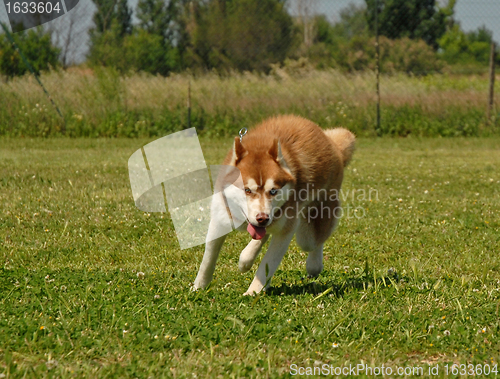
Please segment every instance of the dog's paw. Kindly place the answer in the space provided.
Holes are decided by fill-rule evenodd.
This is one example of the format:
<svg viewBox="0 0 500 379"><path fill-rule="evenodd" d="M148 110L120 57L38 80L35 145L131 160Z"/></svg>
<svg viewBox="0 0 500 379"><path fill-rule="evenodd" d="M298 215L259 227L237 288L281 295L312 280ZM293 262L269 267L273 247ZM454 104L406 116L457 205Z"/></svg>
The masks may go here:
<svg viewBox="0 0 500 379"><path fill-rule="evenodd" d="M307 277L310 278L315 278L319 276L323 269L323 264L321 263L316 265L310 264L307 265L306 268L308 274Z"/></svg>
<svg viewBox="0 0 500 379"><path fill-rule="evenodd" d="M210 283L211 282L206 283L202 281L199 281L195 280L194 283L192 283L190 288L192 292L197 292L195 291L201 290L207 288L207 287Z"/></svg>
<svg viewBox="0 0 500 379"><path fill-rule="evenodd" d="M252 297L256 295L256 294L253 290L252 292L248 291L244 293L243 296L252 296Z"/></svg>
<svg viewBox="0 0 500 379"><path fill-rule="evenodd" d="M249 271L253 265L253 261L247 261L240 259L239 262L239 270L241 273L245 273Z"/></svg>
<svg viewBox="0 0 500 379"><path fill-rule="evenodd" d="M309 274L307 275L307 279L314 279L318 277L319 276L319 272L318 274L314 274L313 276L313 274Z"/></svg>

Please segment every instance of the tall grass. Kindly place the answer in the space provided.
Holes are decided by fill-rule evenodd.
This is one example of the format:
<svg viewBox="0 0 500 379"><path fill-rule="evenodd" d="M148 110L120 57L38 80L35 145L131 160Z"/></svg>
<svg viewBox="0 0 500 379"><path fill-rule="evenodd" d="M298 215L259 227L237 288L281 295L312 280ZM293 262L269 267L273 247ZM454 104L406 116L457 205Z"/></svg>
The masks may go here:
<svg viewBox="0 0 500 379"><path fill-rule="evenodd" d="M143 74L123 76L109 69L92 70L78 68L65 71L47 73L41 78L52 97L62 110L66 120L65 126L34 79L28 76L0 84L0 135L25 136L47 136L61 134L63 128L69 136L157 136L187 127L187 100L189 83L191 84L192 104L191 124L202 133L209 135L233 134L241 127L251 125L271 115L286 113L293 113L312 119L323 127L345 126L361 135L412 135L426 136L487 135L495 131L494 124L499 125L498 116L490 123L485 118L488 88L486 76L465 76L433 75L418 78L404 75L384 76L381 83L382 113L382 126L377 130L375 123L375 75L369 72L348 75L332 70L291 70L275 69L269 77L251 73L235 74L222 77L214 73L196 77L185 74L162 77Z"/></svg>

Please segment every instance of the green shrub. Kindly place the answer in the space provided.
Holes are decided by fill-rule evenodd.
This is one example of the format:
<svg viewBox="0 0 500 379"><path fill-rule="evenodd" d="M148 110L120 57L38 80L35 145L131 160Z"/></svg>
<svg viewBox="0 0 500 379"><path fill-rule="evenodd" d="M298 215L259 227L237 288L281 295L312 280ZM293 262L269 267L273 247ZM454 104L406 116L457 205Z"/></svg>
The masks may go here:
<svg viewBox="0 0 500 379"><path fill-rule="evenodd" d="M403 72L417 74L424 74L441 70L443 66L434 50L422 40L413 40L405 37L400 39L394 40L382 36L379 37L380 55L380 72L387 73ZM346 43L340 45L340 49L332 53L332 57L340 68L350 71L376 70L376 49L375 38L372 37L361 36L354 37Z"/></svg>
<svg viewBox="0 0 500 379"><path fill-rule="evenodd" d="M128 65L135 71L142 71L154 74L159 74L166 75L171 71L175 70L179 65L179 58L177 49L172 47L166 48L162 42L162 37L158 35L149 33L144 30L140 29L125 38L123 44L123 50L127 58Z"/></svg>
<svg viewBox="0 0 500 379"><path fill-rule="evenodd" d="M59 67L58 57L61 50L51 44L51 34L45 33L41 27L33 29L13 34L13 39L35 71L38 75L42 71ZM17 49L16 50L8 38L6 34L0 34L0 73L10 78L23 75L29 70L23 61Z"/></svg>
<svg viewBox="0 0 500 379"><path fill-rule="evenodd" d="M100 34L95 36L90 55L89 60L92 66L98 68L102 66L115 69L122 73L135 72L141 71L153 74L167 75L172 71L177 70L180 64L180 60L178 50L173 47L166 47L161 36L156 34L149 33L143 29L136 29L130 34L124 36L120 36L120 25L115 22L110 29Z"/></svg>
<svg viewBox="0 0 500 379"><path fill-rule="evenodd" d="M492 36L491 32L484 28L479 28L478 30L466 33L462 31L458 24L454 24L439 41L441 49L439 53L440 57L448 63L462 69L468 66L470 70L475 67L483 70L487 70L490 55Z"/></svg>
<svg viewBox="0 0 500 379"><path fill-rule="evenodd" d="M392 40L380 37L381 63L381 71L389 73L400 72L404 72L416 74L423 74L431 72L440 71L443 66L435 52L431 47L422 40L413 40L408 38L404 38L397 40Z"/></svg>
<svg viewBox="0 0 500 379"><path fill-rule="evenodd" d="M294 54L295 60L305 55L318 69L333 67L350 72L354 71L375 70L376 66L376 48L375 37L370 33L367 19L366 8L352 5L340 12L340 20L333 25L323 16L319 16L314 19L315 36L313 45L306 49L303 45ZM440 71L443 67L435 50L428 44L421 39L402 36L392 39L382 35L379 37L380 53L380 69L382 73L388 73L403 72L417 74Z"/></svg>
<svg viewBox="0 0 500 379"><path fill-rule="evenodd" d="M91 46L88 60L91 66L97 67L95 66L113 67L121 71L127 71L130 66L123 48L123 38L121 35L121 25L117 22L113 20L110 28L100 33L91 33Z"/></svg>
<svg viewBox="0 0 500 379"><path fill-rule="evenodd" d="M382 109L382 119L381 128L376 132L380 136L386 135L393 136L407 136L411 135L425 137L431 136L458 137L477 136L487 134L488 128L485 121L484 112L478 109L471 109L465 110L458 107L448 107L440 114L430 114L418 105L404 105L400 107L390 106L384 106Z"/></svg>

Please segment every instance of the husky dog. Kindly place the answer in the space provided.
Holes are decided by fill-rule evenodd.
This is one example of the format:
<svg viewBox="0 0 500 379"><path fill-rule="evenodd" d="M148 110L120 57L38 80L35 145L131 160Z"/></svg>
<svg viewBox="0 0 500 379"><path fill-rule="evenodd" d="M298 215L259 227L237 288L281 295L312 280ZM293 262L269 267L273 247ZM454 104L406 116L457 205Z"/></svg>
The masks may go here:
<svg viewBox="0 0 500 379"><path fill-rule="evenodd" d="M252 295L259 292L265 287L270 285L270 281L285 254L295 233L297 243L308 255L305 267L310 278L318 276L323 268L323 245L335 228L342 211L340 207L339 195L343 178L344 167L348 164L354 151L355 137L350 131L342 128L323 130L313 122L290 114L267 119L242 138L235 137L233 149L227 155L224 164L236 167L240 171L246 197L245 226L252 239L242 252L239 259L239 269L242 273L250 270L265 242L272 236L268 249L258 268L254 279L245 295ZM204 288L211 282L217 259L226 236L211 238L211 230L216 230L217 218L212 217L203 259L197 276L194 283L194 289Z"/></svg>

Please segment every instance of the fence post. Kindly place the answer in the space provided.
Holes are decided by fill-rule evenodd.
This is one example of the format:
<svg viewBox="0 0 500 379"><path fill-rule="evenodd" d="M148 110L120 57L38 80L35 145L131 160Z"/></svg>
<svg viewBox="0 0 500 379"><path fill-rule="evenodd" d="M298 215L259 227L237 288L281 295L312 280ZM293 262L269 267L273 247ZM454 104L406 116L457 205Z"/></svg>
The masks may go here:
<svg viewBox="0 0 500 379"><path fill-rule="evenodd" d="M490 58L489 83L489 97L487 117L488 123L492 123L492 118L491 120L494 104L494 95L495 73L495 50L496 46L494 41L492 41L491 44Z"/></svg>
<svg viewBox="0 0 500 379"><path fill-rule="evenodd" d="M187 109L187 122L188 128L191 128L191 78L189 78L188 83L188 90Z"/></svg>
<svg viewBox="0 0 500 379"><path fill-rule="evenodd" d="M376 85L377 107L376 105L377 111L377 134L381 133L380 126L380 60L379 41L378 18L379 4L379 0L376 0L375 15L375 22L376 44Z"/></svg>

